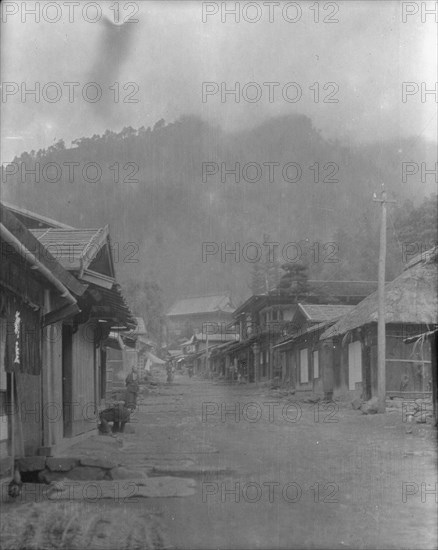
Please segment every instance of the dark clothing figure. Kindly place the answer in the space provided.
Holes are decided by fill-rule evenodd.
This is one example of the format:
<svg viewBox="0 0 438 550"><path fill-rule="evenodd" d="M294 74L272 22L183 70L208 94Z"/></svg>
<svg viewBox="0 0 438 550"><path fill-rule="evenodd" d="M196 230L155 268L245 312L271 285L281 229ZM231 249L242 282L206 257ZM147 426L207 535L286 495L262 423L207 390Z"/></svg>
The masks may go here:
<svg viewBox="0 0 438 550"><path fill-rule="evenodd" d="M109 424L111 421L113 424L112 432L115 433L119 432L123 434L125 425L130 419L130 411L128 407L123 404L117 404L113 406L103 410L99 415L99 417L101 424L99 428L102 433L111 433L111 428Z"/></svg>
<svg viewBox="0 0 438 550"><path fill-rule="evenodd" d="M128 408L135 409L137 404L137 397L139 390L139 378L137 373L131 372L126 378L125 382L126 384L126 405Z"/></svg>
<svg viewBox="0 0 438 550"><path fill-rule="evenodd" d="M166 364L167 379L167 383L171 383L173 380L174 376L174 372L175 370L173 364L170 362Z"/></svg>

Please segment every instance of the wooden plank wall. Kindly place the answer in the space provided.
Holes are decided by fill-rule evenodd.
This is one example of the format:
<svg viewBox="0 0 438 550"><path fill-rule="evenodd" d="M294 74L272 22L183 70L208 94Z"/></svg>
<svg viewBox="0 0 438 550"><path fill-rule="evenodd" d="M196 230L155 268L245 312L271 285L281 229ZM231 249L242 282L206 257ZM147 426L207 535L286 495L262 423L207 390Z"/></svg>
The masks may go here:
<svg viewBox="0 0 438 550"><path fill-rule="evenodd" d="M33 455L37 453L37 449L42 445L43 438L42 409L41 382L41 375L31 375L19 373L15 373L15 379L17 391L17 397L18 417L16 421L17 427L21 416L21 429L22 433L19 435L24 443L24 452L25 456Z"/></svg>
<svg viewBox="0 0 438 550"><path fill-rule="evenodd" d="M45 328L43 334L43 408L44 446L52 446L60 443L64 437L63 430L63 390L62 367L62 322L58 322Z"/></svg>
<svg viewBox="0 0 438 550"><path fill-rule="evenodd" d="M90 322L79 326L78 330L73 336L73 400L74 404L73 411L73 424L72 437L90 430L96 428L96 417L95 384L96 380L95 371L96 366L95 363L96 358L94 342L92 340L93 326Z"/></svg>

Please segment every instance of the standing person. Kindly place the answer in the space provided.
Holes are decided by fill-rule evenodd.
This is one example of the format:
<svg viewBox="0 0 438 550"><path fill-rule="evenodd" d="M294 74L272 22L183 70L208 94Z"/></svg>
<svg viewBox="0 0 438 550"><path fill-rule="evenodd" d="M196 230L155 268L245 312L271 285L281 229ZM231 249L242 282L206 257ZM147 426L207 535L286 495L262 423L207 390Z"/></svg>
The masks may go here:
<svg viewBox="0 0 438 550"><path fill-rule="evenodd" d="M173 380L174 376L175 368L172 361L168 361L166 365L167 379L167 383L171 383Z"/></svg>
<svg viewBox="0 0 438 550"><path fill-rule="evenodd" d="M126 385L126 406L129 408L135 409L137 402L137 397L139 390L139 380L138 369L134 366L132 366L131 373L127 376L125 381Z"/></svg>

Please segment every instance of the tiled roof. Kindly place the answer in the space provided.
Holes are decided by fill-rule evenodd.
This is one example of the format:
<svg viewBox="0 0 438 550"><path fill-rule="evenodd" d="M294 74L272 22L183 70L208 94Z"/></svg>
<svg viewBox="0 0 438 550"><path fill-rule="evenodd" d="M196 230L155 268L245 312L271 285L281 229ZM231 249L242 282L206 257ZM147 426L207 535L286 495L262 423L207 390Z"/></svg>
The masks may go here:
<svg viewBox="0 0 438 550"><path fill-rule="evenodd" d="M23 252L28 251L42 264L64 285L77 296L82 296L87 287L82 284L65 269L65 267L59 259L42 245L35 237L32 231L26 228L10 210L0 202L0 222L15 238L19 240L23 248Z"/></svg>
<svg viewBox="0 0 438 550"><path fill-rule="evenodd" d="M287 306L295 303L295 296L287 295L265 294L261 294L257 295L253 295L240 305L234 312L234 316L236 319L239 315L251 312L259 311L265 307L270 306Z"/></svg>
<svg viewBox="0 0 438 550"><path fill-rule="evenodd" d="M94 315L102 319L111 319L118 322L119 327L122 325L129 329L135 329L135 318L133 317L131 312L122 293L120 285L114 284L111 289L107 289L93 286L92 291L93 298L96 303L93 306Z"/></svg>
<svg viewBox="0 0 438 550"><path fill-rule="evenodd" d="M330 281L308 280L309 293L312 298L319 297L323 299L338 299L347 298L355 301L356 303L370 294L377 289L377 282L373 281ZM258 311L267 306L294 304L296 298L296 294L279 294L278 289L272 291L268 294L253 295L249 298L235 310L234 315L236 318L241 314Z"/></svg>
<svg viewBox="0 0 438 550"><path fill-rule="evenodd" d="M211 296L204 296L182 299L175 302L168 312L167 316L185 315L205 313L212 313L220 311L228 313L232 313L235 309L232 305L230 297L227 295L215 295Z"/></svg>
<svg viewBox="0 0 438 550"><path fill-rule="evenodd" d="M68 229L60 228L30 229L31 233L37 238L46 249L48 249L64 268L70 271L75 271L79 270L83 267L82 262L86 268L91 262L95 258L105 242L108 235L108 227L96 229Z"/></svg>
<svg viewBox="0 0 438 550"><path fill-rule="evenodd" d="M144 335L147 333L144 320L142 317L139 317L135 316L133 318L136 324L136 327L131 330L130 331L123 334L124 338L126 338L136 340L140 335Z"/></svg>
<svg viewBox="0 0 438 550"><path fill-rule="evenodd" d="M340 317L349 311L355 306L343 305L309 304L299 304L299 307L304 314L308 321L313 322L320 322L329 321Z"/></svg>

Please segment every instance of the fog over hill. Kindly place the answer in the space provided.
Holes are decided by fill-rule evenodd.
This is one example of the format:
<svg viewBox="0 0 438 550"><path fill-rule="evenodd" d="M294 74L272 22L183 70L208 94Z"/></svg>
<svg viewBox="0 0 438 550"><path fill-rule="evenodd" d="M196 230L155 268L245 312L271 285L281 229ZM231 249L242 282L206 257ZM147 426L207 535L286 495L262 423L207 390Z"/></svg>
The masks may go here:
<svg viewBox="0 0 438 550"><path fill-rule="evenodd" d="M167 304L180 295L230 290L237 302L248 295L252 261L270 249L264 242L276 242L279 262L297 257L297 248L287 243L300 243L302 260L308 261L311 278L376 279L380 209L372 199L384 183L389 196L398 202L389 208L388 235L388 278L395 276L402 267L403 231L399 225L414 207L404 203L408 200L418 204L435 189L433 176L422 175L419 159L430 169L434 166L434 146L420 139L408 138L359 146L323 138L306 115L297 115L269 119L255 128L229 133L194 116L186 116L169 125L162 119L151 128L125 128L118 134L108 130L103 135L76 139L72 148L66 148L62 140L46 150L25 152L3 171L1 198L75 226L94 227L109 223L116 254L117 270L122 282L149 278L158 281L163 289ZM36 170L38 177L29 173L23 178L22 170ZM402 163L413 162L403 170ZM431 201L432 217L436 204Z"/></svg>

